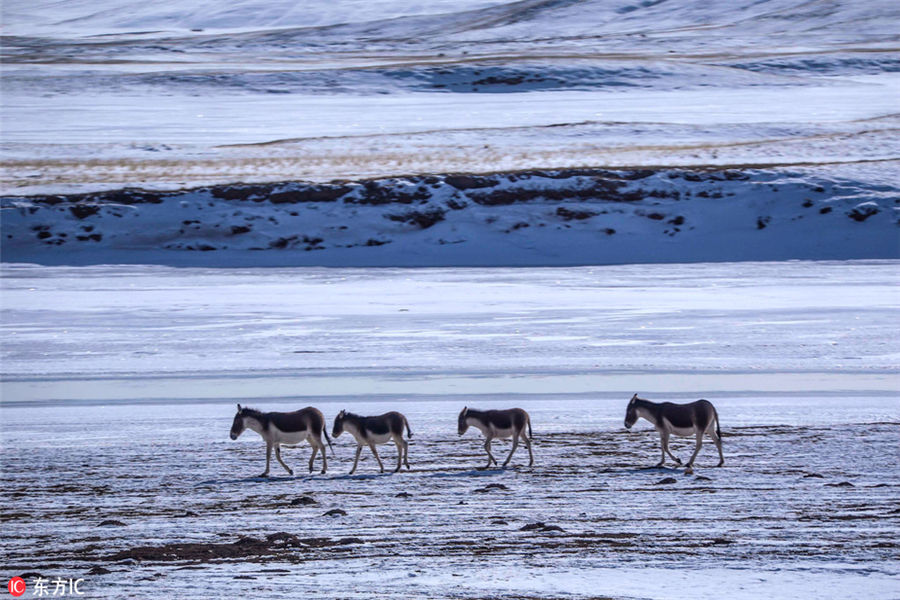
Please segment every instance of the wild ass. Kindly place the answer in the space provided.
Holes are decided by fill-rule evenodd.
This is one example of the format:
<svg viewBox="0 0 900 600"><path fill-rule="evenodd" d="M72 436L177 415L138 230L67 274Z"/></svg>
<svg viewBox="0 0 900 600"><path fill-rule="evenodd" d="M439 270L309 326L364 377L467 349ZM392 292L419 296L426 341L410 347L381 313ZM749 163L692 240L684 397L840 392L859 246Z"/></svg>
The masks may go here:
<svg viewBox="0 0 900 600"><path fill-rule="evenodd" d="M402 435L405 426L408 438L413 437L407 419L403 414L393 411L381 415L364 417L342 410L334 419L332 435L337 438L346 430L354 437L357 443L356 455L350 474L355 472L364 445L368 446L378 462L380 468L380 472L384 473L384 467L376 448L376 444L384 444L393 439L398 451L397 465L394 472L398 472L403 462L409 470L408 455L408 442L404 440Z"/></svg>
<svg viewBox="0 0 900 600"><path fill-rule="evenodd" d="M533 465L533 455L531 445L531 439L532 435L530 418L527 412L519 408L496 410L481 411L464 407L458 416L458 432L461 437L471 425L480 430L486 438L484 446L488 456L488 462L484 469L489 468L492 462L498 464L491 451L491 443L494 438L505 439L512 438L512 447L502 467L507 466L517 448L520 436L529 451L529 467ZM527 425L528 435L524 434Z"/></svg>
<svg viewBox="0 0 900 600"><path fill-rule="evenodd" d="M700 450L704 433L708 433L716 445L720 458L718 466L724 465L718 416L715 407L708 401L703 399L685 404L677 404L668 402L658 403L639 398L635 393L627 407L624 425L629 430L640 417L650 422L660 434L662 450L662 458L656 466L660 467L664 465L667 453L678 465L682 464L680 459L671 454L668 447L669 438L671 434L684 437L696 436L695 449L685 468L691 472L693 463Z"/></svg>
<svg viewBox="0 0 900 600"><path fill-rule="evenodd" d="M266 468L260 477L268 477L270 469L270 460L273 447L278 461L292 476L294 471L285 464L281 457L280 445L295 446L307 439L312 447L312 454L309 461L309 472L313 471L314 460L318 451L321 450L323 463L321 474L327 473L326 447L322 440L323 433L330 448L331 442L326 432L324 416L318 409L311 407L291 412L264 412L251 408L242 408L239 403L230 434L231 440L236 440L247 428L259 433L266 443Z"/></svg>

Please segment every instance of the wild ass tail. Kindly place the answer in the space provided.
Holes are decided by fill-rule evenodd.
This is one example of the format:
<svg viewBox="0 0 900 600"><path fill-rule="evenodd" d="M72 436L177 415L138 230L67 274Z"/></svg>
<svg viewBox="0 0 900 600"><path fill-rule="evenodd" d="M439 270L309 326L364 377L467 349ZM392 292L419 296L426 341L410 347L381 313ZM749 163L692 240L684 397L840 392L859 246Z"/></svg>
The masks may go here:
<svg viewBox="0 0 900 600"><path fill-rule="evenodd" d="M408 438L411 438L413 434L412 433L407 419L404 415L404 422L406 429Z"/></svg>
<svg viewBox="0 0 900 600"><path fill-rule="evenodd" d="M532 440L533 438L531 425L530 416L527 417L527 422L528 430L529 440Z"/></svg>
<svg viewBox="0 0 900 600"><path fill-rule="evenodd" d="M721 432L719 424L719 419L717 411L713 406L714 415L716 423L716 433L717 437L721 439Z"/></svg>
<svg viewBox="0 0 900 600"><path fill-rule="evenodd" d="M327 425L323 425L322 432L324 435L330 449L331 449L333 459L335 455L332 444L327 432Z"/></svg>

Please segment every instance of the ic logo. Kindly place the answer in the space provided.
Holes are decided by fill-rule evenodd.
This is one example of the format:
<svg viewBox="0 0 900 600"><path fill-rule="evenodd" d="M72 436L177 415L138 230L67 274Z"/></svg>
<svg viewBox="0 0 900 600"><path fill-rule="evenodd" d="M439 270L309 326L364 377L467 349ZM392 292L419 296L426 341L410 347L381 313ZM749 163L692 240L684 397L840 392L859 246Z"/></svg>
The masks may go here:
<svg viewBox="0 0 900 600"><path fill-rule="evenodd" d="M9 592L12 596L17 597L21 596L25 593L26 589L26 582L20 577L14 577L9 580L8 584L8 588Z"/></svg>

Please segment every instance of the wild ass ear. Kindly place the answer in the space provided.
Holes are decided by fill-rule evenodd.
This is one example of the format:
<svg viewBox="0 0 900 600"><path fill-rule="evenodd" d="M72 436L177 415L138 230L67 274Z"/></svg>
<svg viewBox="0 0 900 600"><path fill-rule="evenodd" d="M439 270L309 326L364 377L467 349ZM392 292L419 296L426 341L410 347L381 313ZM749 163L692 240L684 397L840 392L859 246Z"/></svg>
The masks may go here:
<svg viewBox="0 0 900 600"><path fill-rule="evenodd" d="M467 407L464 407L461 414L464 416L467 414Z"/></svg>
<svg viewBox="0 0 900 600"><path fill-rule="evenodd" d="M242 409L240 404L238 402L237 407L237 411L240 413Z"/></svg>

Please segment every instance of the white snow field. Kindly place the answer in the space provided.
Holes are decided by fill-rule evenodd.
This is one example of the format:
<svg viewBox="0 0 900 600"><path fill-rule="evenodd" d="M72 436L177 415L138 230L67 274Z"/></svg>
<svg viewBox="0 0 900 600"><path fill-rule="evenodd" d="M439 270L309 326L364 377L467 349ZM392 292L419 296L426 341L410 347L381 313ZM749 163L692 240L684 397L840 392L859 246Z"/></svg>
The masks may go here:
<svg viewBox="0 0 900 600"><path fill-rule="evenodd" d="M900 90L900 5L890 0L812 3L799 0L719 1L542 0L417 3L403 1L261 2L217 3L197 0L40 2L11 0L3 4L0 207L2 261L47 264L149 263L188 266L521 266L744 260L899 258Z"/></svg>
<svg viewBox="0 0 900 600"><path fill-rule="evenodd" d="M893 0L433 0L154 0L4 0L0 6L0 518L0 578L24 577L29 597L72 578L87 598L360 598L754 600L765 598L900 599L900 269L900 4ZM411 423L410 472L380 474L367 454L351 478L352 440L336 438L327 473L306 475L309 446L283 452L295 476L275 465L263 480L264 447L252 431L233 442L227 436L237 403L274 411L318 406L329 423L342 408L369 415L399 409ZM656 401L712 400L721 418L726 466L717 469L714 446L704 445L693 473L658 467L658 436L646 423L624 430L625 405L634 392ZM507 469L487 469L480 435L455 433L460 408L524 407L532 416L536 464L521 447ZM684 460L694 443L676 438L672 450ZM393 448L381 447L387 467L396 459Z"/></svg>
<svg viewBox="0 0 900 600"><path fill-rule="evenodd" d="M235 182L352 179L416 173L487 172L540 168L616 166L853 165L852 174L895 181L898 168L898 4L892 0L814 3L799 0L700 1L552 0L431 2L335 0L328 2L220 2L161 0L157 2L9 0L3 3L2 192L37 194L142 186L171 189Z"/></svg>
<svg viewBox="0 0 900 600"><path fill-rule="evenodd" d="M900 583L897 539L900 532L900 414L896 327L899 310L896 261L647 265L538 269L182 269L157 266L3 267L2 417L4 576L83 578L89 597L265 597L560 598L896 598ZM284 452L297 474L290 478L276 463L268 480L256 478L264 463L263 443L251 431L233 443L227 434L237 402L273 411L317 405L330 421L341 408L369 415L400 409L411 423L410 472L379 475L370 456L348 477L353 445L345 436L335 440L327 475L305 475L308 447ZM658 460L658 438L645 422L630 433L623 430L624 405L635 391L655 401L709 398L719 408L727 466L716 469L713 445L704 445L694 474L650 467ZM522 447L508 469L476 470L486 462L477 433L456 434L456 415L462 407L525 407L532 415L536 464L530 469ZM673 452L685 458L693 442L676 439ZM392 447L381 448L387 467L396 459Z"/></svg>

